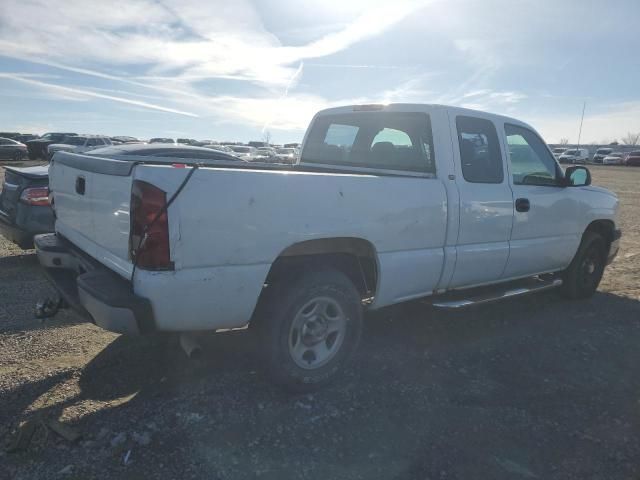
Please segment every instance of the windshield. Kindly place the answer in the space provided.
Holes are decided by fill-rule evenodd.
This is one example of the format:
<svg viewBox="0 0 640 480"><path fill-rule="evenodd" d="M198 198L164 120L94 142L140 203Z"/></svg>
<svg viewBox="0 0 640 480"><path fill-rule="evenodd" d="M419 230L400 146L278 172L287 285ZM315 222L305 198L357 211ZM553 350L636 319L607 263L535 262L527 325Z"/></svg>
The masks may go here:
<svg viewBox="0 0 640 480"><path fill-rule="evenodd" d="M579 151L575 150L568 150L563 153L566 155L578 155L579 153Z"/></svg>
<svg viewBox="0 0 640 480"><path fill-rule="evenodd" d="M555 148L553 151L553 153L562 153L566 151L566 149L564 148Z"/></svg>
<svg viewBox="0 0 640 480"><path fill-rule="evenodd" d="M277 153L280 154L294 154L295 152L296 151L292 148L279 148L281 149L277 149Z"/></svg>
<svg viewBox="0 0 640 480"><path fill-rule="evenodd" d="M599 149L595 152L598 154L608 154L612 152L612 149Z"/></svg>

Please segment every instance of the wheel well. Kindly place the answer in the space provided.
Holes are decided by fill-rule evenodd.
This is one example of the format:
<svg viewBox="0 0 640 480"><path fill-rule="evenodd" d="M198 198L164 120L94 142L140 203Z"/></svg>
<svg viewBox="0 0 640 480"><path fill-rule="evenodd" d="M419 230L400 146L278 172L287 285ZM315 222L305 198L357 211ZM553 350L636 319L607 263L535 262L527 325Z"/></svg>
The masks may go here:
<svg viewBox="0 0 640 480"><path fill-rule="evenodd" d="M377 257L375 249L371 243L363 239L347 237L338 237L312 240L301 242L293 245L284 250L272 265L265 282L268 285L294 276L307 269L330 267L342 272L352 281L360 293L363 299L372 297L376 291L378 274Z"/></svg>
<svg viewBox="0 0 640 480"><path fill-rule="evenodd" d="M612 220L596 220L589 224L585 231L585 232L589 231L594 232L600 234L604 238L608 246L613 241L614 237L615 226Z"/></svg>

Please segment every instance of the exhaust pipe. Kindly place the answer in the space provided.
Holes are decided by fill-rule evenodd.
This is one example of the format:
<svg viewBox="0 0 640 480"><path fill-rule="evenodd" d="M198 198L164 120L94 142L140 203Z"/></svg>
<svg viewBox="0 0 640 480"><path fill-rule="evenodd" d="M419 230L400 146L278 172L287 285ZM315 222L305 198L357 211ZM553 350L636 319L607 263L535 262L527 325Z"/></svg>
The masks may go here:
<svg viewBox="0 0 640 480"><path fill-rule="evenodd" d="M194 360L200 360L202 357L202 345L198 342L197 337L194 333L188 332L182 332L180 336L179 342L183 350L189 359Z"/></svg>

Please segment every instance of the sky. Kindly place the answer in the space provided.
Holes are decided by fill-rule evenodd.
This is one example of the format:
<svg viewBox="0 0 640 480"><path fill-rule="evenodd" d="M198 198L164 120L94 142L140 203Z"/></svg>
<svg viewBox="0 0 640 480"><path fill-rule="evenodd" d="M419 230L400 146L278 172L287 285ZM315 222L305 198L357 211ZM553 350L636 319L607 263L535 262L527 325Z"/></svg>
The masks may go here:
<svg viewBox="0 0 640 480"><path fill-rule="evenodd" d="M249 141L270 137L273 143L300 141L314 112L327 107L360 103L434 103L461 106L508 115L532 124L550 144L564 138L577 143L583 102L586 106L581 143L606 143L640 130L640 37L636 23L640 16L640 0L591 1L587 0L397 0L387 1L365 0L108 0L0 0L0 130L42 134L50 130L100 134Z"/></svg>

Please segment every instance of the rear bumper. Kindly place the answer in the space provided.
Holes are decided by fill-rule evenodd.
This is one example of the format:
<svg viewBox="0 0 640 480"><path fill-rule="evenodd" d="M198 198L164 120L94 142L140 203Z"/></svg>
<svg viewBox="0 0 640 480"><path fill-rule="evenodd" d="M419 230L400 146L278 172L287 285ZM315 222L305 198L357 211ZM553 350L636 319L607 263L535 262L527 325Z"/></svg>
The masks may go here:
<svg viewBox="0 0 640 480"><path fill-rule="evenodd" d="M54 218L52 209L47 206L33 206L17 203L15 215L15 220L13 220L4 212L0 209L0 233L6 238L26 249L33 247L33 237L38 234L52 232L54 227Z"/></svg>
<svg viewBox="0 0 640 480"><path fill-rule="evenodd" d="M618 253L619 249L619 245L621 237L621 231L622 230L618 229L614 231L614 236L609 249L607 260L607 264L609 264L614 260Z"/></svg>
<svg viewBox="0 0 640 480"><path fill-rule="evenodd" d="M9 240L17 244L22 248L29 248L32 244L34 233L26 231L7 220L1 213L0 216L0 234Z"/></svg>
<svg viewBox="0 0 640 480"><path fill-rule="evenodd" d="M35 237L34 242L39 260L48 279L71 308L84 318L107 330L118 333L135 335L155 331L155 325L151 303L146 299L138 296L133 293L129 282L78 250L72 244L56 234L43 234Z"/></svg>

